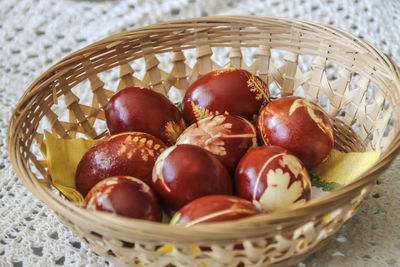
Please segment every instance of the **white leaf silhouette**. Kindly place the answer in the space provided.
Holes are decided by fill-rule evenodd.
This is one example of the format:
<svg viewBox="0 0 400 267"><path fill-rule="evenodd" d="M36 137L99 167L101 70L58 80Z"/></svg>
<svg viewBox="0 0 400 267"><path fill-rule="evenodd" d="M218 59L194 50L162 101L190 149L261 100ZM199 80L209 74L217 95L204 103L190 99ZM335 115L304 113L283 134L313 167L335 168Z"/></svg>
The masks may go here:
<svg viewBox="0 0 400 267"><path fill-rule="evenodd" d="M281 153L272 159L280 157L279 162L282 168L273 169L268 170L267 165L273 160L267 161L262 168L259 177L265 175L264 169L268 171L266 175L267 181L267 188L262 194L259 200L260 205L264 210L269 211L283 210L289 208L295 204L297 205L305 203L306 199L301 199L297 201L302 194L304 190L309 184L299 179L294 182L288 187L291 177L289 172L284 172L283 168L288 167L291 172L297 177L301 175L305 178L307 175L306 170L303 168L298 159L291 155ZM254 192L257 190L258 182L256 185Z"/></svg>

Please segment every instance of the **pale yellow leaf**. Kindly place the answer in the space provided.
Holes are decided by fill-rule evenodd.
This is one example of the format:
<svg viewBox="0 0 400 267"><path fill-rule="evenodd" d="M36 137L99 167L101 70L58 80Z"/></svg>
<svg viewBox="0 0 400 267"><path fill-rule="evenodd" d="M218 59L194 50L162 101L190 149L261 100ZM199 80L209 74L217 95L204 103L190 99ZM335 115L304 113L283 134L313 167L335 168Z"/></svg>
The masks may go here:
<svg viewBox="0 0 400 267"><path fill-rule="evenodd" d="M53 185L64 195L71 201L82 203L84 200L81 194L76 190L75 179L75 173L80 160L83 156L92 146L96 144L99 140L89 140L81 138L71 139L64 139L58 138L55 134L45 131L46 150L48 170L51 177Z"/></svg>
<svg viewBox="0 0 400 267"><path fill-rule="evenodd" d="M350 183L356 179L360 175L371 167L372 167L379 157L380 153L379 151L357 152L352 152L346 153L333 149L330 154L327 160L310 171L312 175L318 176L321 181L338 183L342 185L346 185Z"/></svg>

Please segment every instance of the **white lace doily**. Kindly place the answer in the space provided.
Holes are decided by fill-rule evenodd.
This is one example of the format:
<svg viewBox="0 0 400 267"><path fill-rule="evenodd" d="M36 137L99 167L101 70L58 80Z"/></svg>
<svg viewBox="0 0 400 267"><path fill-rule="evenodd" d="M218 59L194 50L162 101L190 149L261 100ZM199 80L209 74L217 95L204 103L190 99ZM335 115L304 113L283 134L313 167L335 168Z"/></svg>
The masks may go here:
<svg viewBox="0 0 400 267"><path fill-rule="evenodd" d="M18 100L30 83L52 65L70 53L114 33L172 19L227 14L263 14L299 18L340 27L370 42L389 55L399 64L400 60L400 36L398 28L400 24L400 2L355 0L349 1L305 1L275 1L230 0L226 1L206 0L134 1L100 0L2 0L0 3L0 266L108 266L112 265L91 251L85 244L57 219L54 213L28 191L19 181L11 167L6 148L6 130L11 113ZM379 179L371 194L363 203L360 210L328 245L298 266L400 266L400 177L400 156Z"/></svg>

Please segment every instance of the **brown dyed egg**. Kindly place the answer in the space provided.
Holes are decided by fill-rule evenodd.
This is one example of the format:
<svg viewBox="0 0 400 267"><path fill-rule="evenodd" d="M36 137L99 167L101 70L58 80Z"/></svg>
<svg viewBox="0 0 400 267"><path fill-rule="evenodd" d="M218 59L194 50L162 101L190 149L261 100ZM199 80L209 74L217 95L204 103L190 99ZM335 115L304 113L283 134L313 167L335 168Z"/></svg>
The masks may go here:
<svg viewBox="0 0 400 267"><path fill-rule="evenodd" d="M186 120L190 124L209 116L223 114L238 115L250 121L255 121L261 108L267 104L269 100L269 92L268 87L258 76L254 75L247 71L239 69L224 69L211 72L205 75L193 83L188 89L183 99L183 114Z"/></svg>
<svg viewBox="0 0 400 267"><path fill-rule="evenodd" d="M87 209L91 209L113 213L132 218L156 221L161 221L161 210L156 195L148 185L139 179L127 176L116 176L107 178L99 182L90 190L85 199L85 206Z"/></svg>
<svg viewBox="0 0 400 267"><path fill-rule="evenodd" d="M186 127L185 123L181 114L174 104L167 98L161 94L146 88L133 87L129 87L120 91L113 96L111 98L105 109L106 120L108 128L111 134L130 131L145 132L157 137L169 145L173 145L180 134Z"/></svg>
<svg viewBox="0 0 400 267"><path fill-rule="evenodd" d="M264 143L268 145L275 145L283 147L289 150L293 153L304 163L307 168L311 168L321 163L326 160L334 144L334 130L331 122L328 116L324 110L309 100L299 97L291 96L278 99L270 103L264 108L259 116L257 126Z"/></svg>
<svg viewBox="0 0 400 267"><path fill-rule="evenodd" d="M166 147L162 141L155 137L145 133L137 132L127 132L111 136L99 142L85 153L78 165L75 177L77 189L84 197L94 185L100 181L111 176L126 175L138 178L151 185L152 170L157 158Z"/></svg>
<svg viewBox="0 0 400 267"><path fill-rule="evenodd" d="M216 157L206 150L198 146L187 144L182 144L167 148L159 157L156 162L153 171L152 186L159 195L169 210L176 211L189 202L195 199L206 195L217 194L232 194L232 186L231 179L226 169Z"/></svg>
<svg viewBox="0 0 400 267"><path fill-rule="evenodd" d="M180 224L189 227L197 224L215 222L234 220L247 217L258 214L257 208L249 201L245 199L233 196L223 195L209 195L194 200L190 202L183 207L175 214L170 223L171 225Z"/></svg>
<svg viewBox="0 0 400 267"><path fill-rule="evenodd" d="M252 201L258 207L265 211L273 211L286 209L306 203L310 199L311 193L311 182L307 171L303 163L294 155L284 148L276 146L262 146L251 150L240 160L235 173L236 190L239 196Z"/></svg>
<svg viewBox="0 0 400 267"><path fill-rule="evenodd" d="M190 144L197 145L213 153L224 165L229 171L233 174L237 164L242 156L250 149L257 146L257 133L255 127L247 120L238 116L228 115L219 115L205 118L189 126L180 136L177 141L177 144Z"/></svg>

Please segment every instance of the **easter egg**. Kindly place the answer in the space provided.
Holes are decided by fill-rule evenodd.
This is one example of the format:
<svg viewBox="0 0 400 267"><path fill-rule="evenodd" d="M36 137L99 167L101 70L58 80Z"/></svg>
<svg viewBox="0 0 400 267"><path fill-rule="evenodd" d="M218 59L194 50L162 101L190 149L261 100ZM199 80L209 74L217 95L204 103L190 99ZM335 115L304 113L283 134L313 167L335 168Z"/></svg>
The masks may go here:
<svg viewBox="0 0 400 267"><path fill-rule="evenodd" d="M159 139L146 133L136 132L125 132L108 137L98 143L86 152L80 161L77 168L75 176L76 186L80 193L85 196L94 185L100 181L111 176L116 176L121 175L132 176L140 179L151 185L152 170L157 158L167 146Z"/></svg>
<svg viewBox="0 0 400 267"><path fill-rule="evenodd" d="M128 176L116 176L107 178L99 182L90 190L85 199L85 206L87 209L91 209L113 213L132 218L154 221L161 221L161 210L156 195L148 185L139 179Z"/></svg>
<svg viewBox="0 0 400 267"><path fill-rule="evenodd" d="M169 145L174 144L177 138L186 126L183 117L175 105L166 97L159 93L146 88L132 87L128 87L113 95L110 100L105 109L106 123L111 134L131 131L144 132L152 135L160 139Z"/></svg>
<svg viewBox="0 0 400 267"><path fill-rule="evenodd" d="M235 115L240 116L250 121L255 121L261 108L267 104L269 100L269 93L268 86L257 76L245 70L232 68L213 71L203 76L194 82L188 89L182 101L183 110L183 114L186 120L190 124L212 115Z"/></svg>
<svg viewBox="0 0 400 267"><path fill-rule="evenodd" d="M286 149L276 146L261 146L248 151L240 161L235 172L235 182L238 195L253 202L258 207L264 211L269 212L287 209L305 204L310 199L311 193L311 182L307 171L303 163L293 154Z"/></svg>
<svg viewBox="0 0 400 267"><path fill-rule="evenodd" d="M227 170L217 158L208 151L198 146L187 144L181 144L167 148L158 158L153 169L152 186L161 198L167 209L176 211L189 202L195 199L206 195L217 194L232 194L232 182Z"/></svg>
<svg viewBox="0 0 400 267"><path fill-rule="evenodd" d="M311 168L325 161L328 157L334 145L334 130L331 122L325 111L320 107L309 100L299 97L291 96L281 98L271 102L262 110L258 119L257 126L261 137L264 143L268 145L276 145L286 148L294 154L304 163L307 168Z"/></svg>
<svg viewBox="0 0 400 267"><path fill-rule="evenodd" d="M191 144L199 146L209 151L217 157L231 173L233 173L240 159L249 149L257 146L257 132L254 126L247 120L238 116L228 115L218 115L202 119L186 128L177 141L177 144Z"/></svg>
<svg viewBox="0 0 400 267"><path fill-rule="evenodd" d="M210 195L198 198L188 203L177 212L175 214L171 220L170 224L173 225L177 224L184 225L187 227L203 223L227 221L234 220L247 217L258 214L257 208L249 201L245 199L234 196L224 195Z"/></svg>

